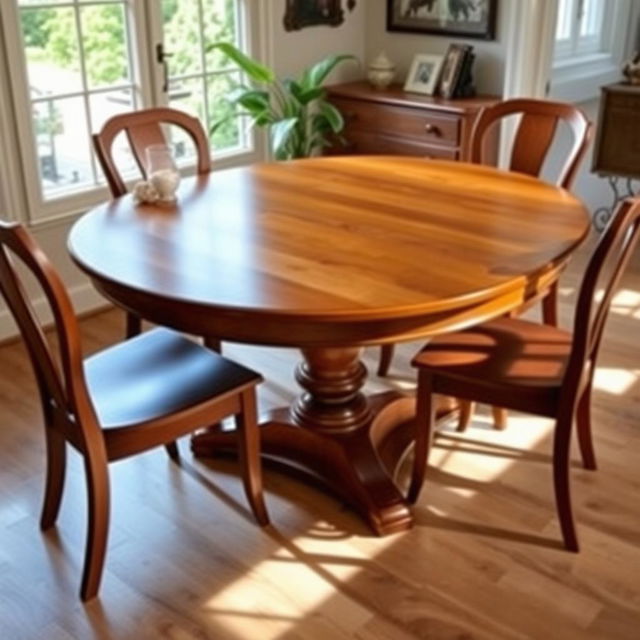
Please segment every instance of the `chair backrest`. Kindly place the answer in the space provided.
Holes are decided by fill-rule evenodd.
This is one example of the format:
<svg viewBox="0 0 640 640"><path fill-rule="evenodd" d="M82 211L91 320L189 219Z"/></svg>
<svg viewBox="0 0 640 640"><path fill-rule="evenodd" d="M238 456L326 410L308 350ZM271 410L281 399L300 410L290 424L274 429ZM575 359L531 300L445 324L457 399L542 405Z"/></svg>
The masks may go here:
<svg viewBox="0 0 640 640"><path fill-rule="evenodd" d="M587 266L579 292L575 313L572 351L564 382L569 388L577 390L585 379L585 367L595 367L596 360L606 321L614 294L640 236L640 198L627 199L621 204L599 242Z"/></svg>
<svg viewBox="0 0 640 640"><path fill-rule="evenodd" d="M513 115L522 115L513 144L509 166L511 170L534 176L539 175L555 136L558 124L561 120L567 123L573 135L573 140L557 180L556 184L566 189L571 188L578 169L590 142L592 133L592 125L581 110L570 104L531 99L511 99L484 109L480 114L473 128L471 147L471 162L484 163L484 144L486 132L503 118Z"/></svg>
<svg viewBox="0 0 640 640"><path fill-rule="evenodd" d="M16 223L0 222L0 290L18 326L28 351L46 416L54 416L57 409L65 415L78 415L79 411L87 420L81 420L79 427L83 432L93 426L97 429L97 420L87 391L83 368L83 359L78 325L68 293L56 270L24 227ZM48 343L39 319L31 305L17 265L17 259L31 272L44 294L54 320L55 350Z"/></svg>
<svg viewBox="0 0 640 640"><path fill-rule="evenodd" d="M127 192L126 186L118 170L113 157L112 149L113 141L120 132L125 131L134 157L143 176L147 177L145 152L148 146L156 144L165 144L166 141L161 124L170 124L181 128L188 134L195 144L198 159L197 166L198 173L208 173L211 168L210 151L207 137L200 121L182 111L164 107L158 107L120 114L112 117L105 123L100 132L92 135L95 151L113 197L119 197Z"/></svg>

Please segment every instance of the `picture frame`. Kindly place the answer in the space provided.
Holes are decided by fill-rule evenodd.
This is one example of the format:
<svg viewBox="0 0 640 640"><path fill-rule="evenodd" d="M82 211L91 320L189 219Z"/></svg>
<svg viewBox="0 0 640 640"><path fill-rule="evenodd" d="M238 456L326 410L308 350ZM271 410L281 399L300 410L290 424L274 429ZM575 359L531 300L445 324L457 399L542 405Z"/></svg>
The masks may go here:
<svg viewBox="0 0 640 640"><path fill-rule="evenodd" d="M495 39L495 32L498 0L387 0L387 31L410 32L491 40Z"/></svg>
<svg viewBox="0 0 640 640"><path fill-rule="evenodd" d="M465 62L466 57L471 53L472 48L468 45L456 44L450 44L444 57L444 61L437 92L441 96L447 99L454 97L456 90Z"/></svg>
<svg viewBox="0 0 640 640"><path fill-rule="evenodd" d="M286 31L300 30L306 27L320 25L339 26L344 20L344 11L342 8L342 0L287 0L283 23Z"/></svg>
<svg viewBox="0 0 640 640"><path fill-rule="evenodd" d="M416 54L413 59L404 87L404 91L430 95L434 95L437 89L444 60L444 56L433 54Z"/></svg>

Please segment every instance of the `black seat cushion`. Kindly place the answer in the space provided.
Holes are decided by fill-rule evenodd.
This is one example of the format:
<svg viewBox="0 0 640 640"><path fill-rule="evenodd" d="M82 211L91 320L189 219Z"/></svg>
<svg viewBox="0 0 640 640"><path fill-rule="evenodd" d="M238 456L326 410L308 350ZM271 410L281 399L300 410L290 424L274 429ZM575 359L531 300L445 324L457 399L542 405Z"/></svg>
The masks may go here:
<svg viewBox="0 0 640 640"><path fill-rule="evenodd" d="M120 427L142 422L183 410L229 391L248 385L258 384L262 379L259 374L199 345L175 332L159 327L93 355L85 360L85 374L90 393L102 428Z"/></svg>

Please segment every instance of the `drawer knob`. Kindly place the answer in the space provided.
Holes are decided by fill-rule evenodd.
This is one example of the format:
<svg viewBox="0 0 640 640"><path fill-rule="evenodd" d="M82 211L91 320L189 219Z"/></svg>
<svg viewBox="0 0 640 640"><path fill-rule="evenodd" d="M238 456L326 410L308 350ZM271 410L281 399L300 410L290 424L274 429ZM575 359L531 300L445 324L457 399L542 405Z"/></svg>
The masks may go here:
<svg viewBox="0 0 640 640"><path fill-rule="evenodd" d="M441 137L442 133L439 127L433 124L429 123L428 122L425 126L425 133L436 136L437 137Z"/></svg>

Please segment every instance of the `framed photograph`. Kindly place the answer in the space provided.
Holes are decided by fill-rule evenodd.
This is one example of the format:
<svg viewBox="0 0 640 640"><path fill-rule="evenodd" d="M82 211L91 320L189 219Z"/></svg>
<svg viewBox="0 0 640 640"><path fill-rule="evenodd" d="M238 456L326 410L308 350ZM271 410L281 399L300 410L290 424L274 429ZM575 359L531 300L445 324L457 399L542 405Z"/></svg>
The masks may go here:
<svg viewBox="0 0 640 640"><path fill-rule="evenodd" d="M491 40L495 38L495 29L498 0L387 0L387 30L423 33L450 36L459 36L467 38L475 38Z"/></svg>
<svg viewBox="0 0 640 640"><path fill-rule="evenodd" d="M404 86L404 91L433 95L437 89L441 71L445 57L441 55L425 54L417 54L414 58Z"/></svg>
<svg viewBox="0 0 640 640"><path fill-rule="evenodd" d="M444 62L439 84L437 90L438 94L447 99L453 97L465 63L465 57L471 53L471 47L467 45L451 44L448 49L444 58Z"/></svg>
<svg viewBox="0 0 640 640"><path fill-rule="evenodd" d="M305 27L317 25L325 25L336 26L340 24L344 21L344 12L341 6L341 0L287 0L284 21L284 26L287 31L299 30Z"/></svg>

